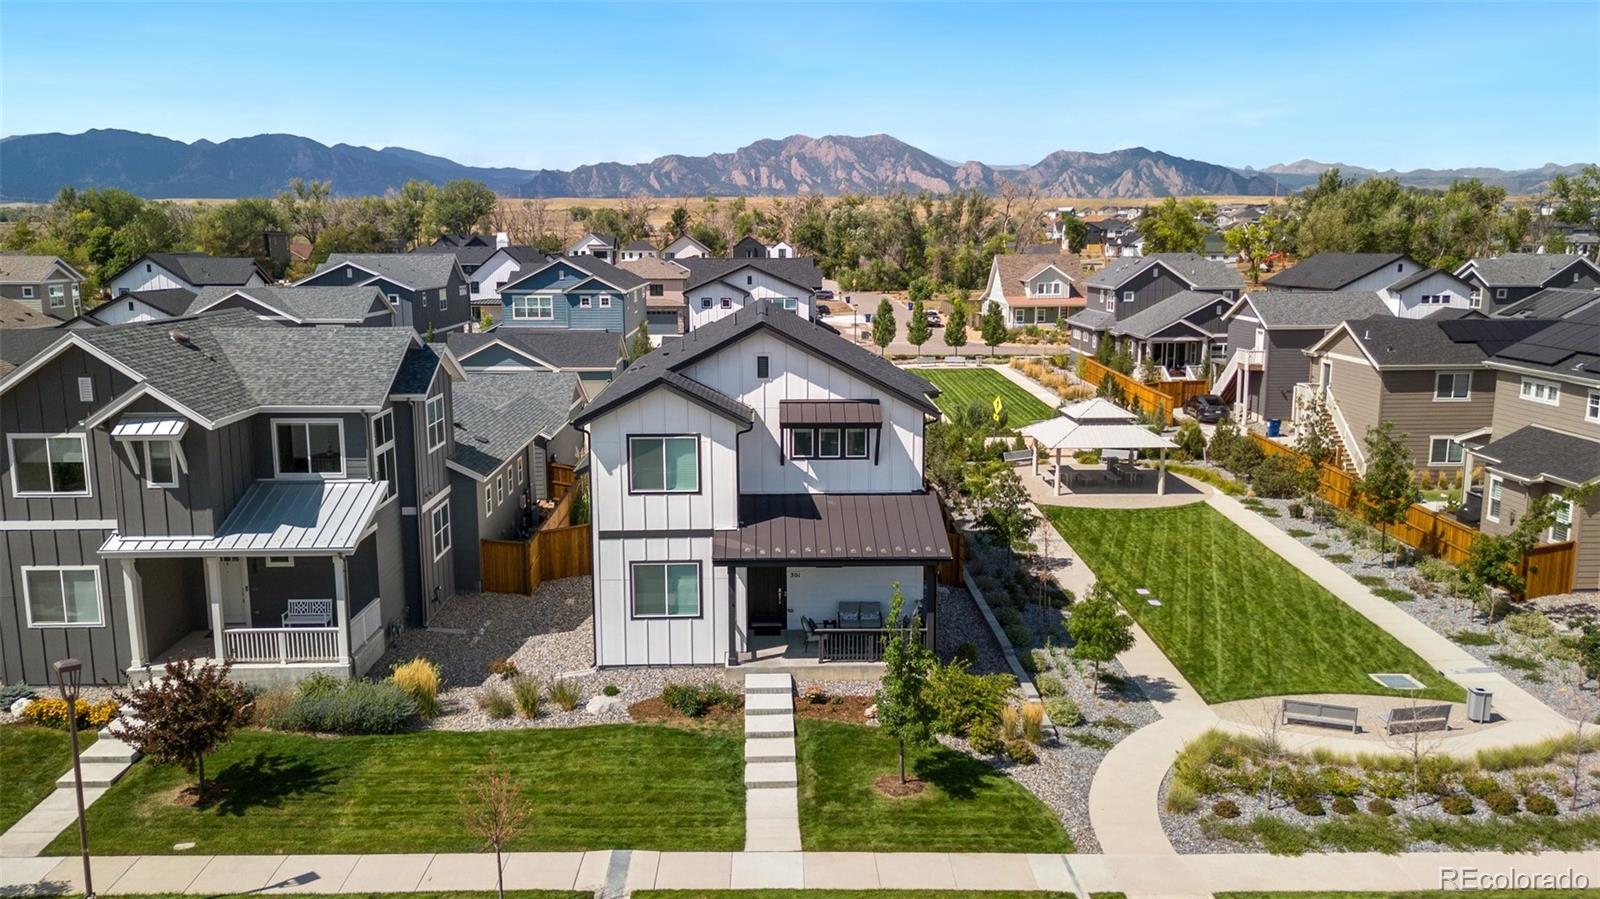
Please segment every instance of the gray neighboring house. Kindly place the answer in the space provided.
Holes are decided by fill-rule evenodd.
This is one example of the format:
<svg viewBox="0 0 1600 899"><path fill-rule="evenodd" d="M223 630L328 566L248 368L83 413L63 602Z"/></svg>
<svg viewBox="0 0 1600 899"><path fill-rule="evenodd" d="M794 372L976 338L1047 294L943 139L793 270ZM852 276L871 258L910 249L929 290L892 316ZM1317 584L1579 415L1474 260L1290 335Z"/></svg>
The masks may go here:
<svg viewBox="0 0 1600 899"><path fill-rule="evenodd" d="M1268 290L1378 290L1423 271L1427 268L1404 254L1398 253L1364 253L1325 252L1315 254L1265 279L1264 284Z"/></svg>
<svg viewBox="0 0 1600 899"><path fill-rule="evenodd" d="M11 300L57 320L71 319L82 312L81 286L85 279L81 273L68 263L56 256L28 255L0 252L0 299Z"/></svg>
<svg viewBox="0 0 1600 899"><path fill-rule="evenodd" d="M1292 419L1295 386L1307 380L1308 364L1305 352L1345 320L1388 315L1388 308L1375 291L1309 291L1265 290L1245 292L1222 316L1228 333L1226 363L1214 381L1210 392L1230 399L1239 421Z"/></svg>
<svg viewBox="0 0 1600 899"><path fill-rule="evenodd" d="M1525 318L1563 319L1600 305L1600 289L1547 288L1499 310L1494 314L1500 317Z"/></svg>
<svg viewBox="0 0 1600 899"><path fill-rule="evenodd" d="M245 309L263 318L290 325L339 325L357 327L390 327L399 325L397 309L376 285L348 287L286 287L204 288L191 304L187 312L194 314L220 309Z"/></svg>
<svg viewBox="0 0 1600 899"><path fill-rule="evenodd" d="M1162 253L1118 259L1083 279L1087 300L1086 307L1066 320L1071 332L1071 346L1080 353L1093 354L1112 331L1115 323L1131 318L1182 292L1209 294L1231 304L1244 288L1243 278L1233 266L1213 261L1194 253ZM1187 331L1179 335L1176 331L1166 347L1145 347L1157 350L1162 364L1181 371L1184 366L1199 365L1212 358L1201 335ZM1193 313L1173 313L1187 300L1170 306L1159 316L1172 325Z"/></svg>
<svg viewBox="0 0 1600 899"><path fill-rule="evenodd" d="M471 522L478 539L503 540L526 539L544 519L538 502L550 499L548 468L552 445L558 441L581 442L568 422L583 402L576 373L546 371L500 372L472 371L454 389L453 418L455 441L450 456L452 517L461 527ZM479 592L482 583L479 541L462 540L454 550L457 588L465 592Z"/></svg>
<svg viewBox="0 0 1600 899"><path fill-rule="evenodd" d="M620 335L605 331L545 331L530 329L494 329L487 332L450 334L447 346L465 370L495 372L570 372L576 374L585 400L591 400L612 381L623 368L626 348ZM564 454L558 461L571 463Z"/></svg>
<svg viewBox="0 0 1600 899"><path fill-rule="evenodd" d="M1515 253L1469 260L1456 270L1455 275L1474 288L1474 305L1487 313L1495 313L1546 288L1587 289L1600 288L1600 266L1584 256L1569 254Z"/></svg>
<svg viewBox="0 0 1600 899"><path fill-rule="evenodd" d="M396 323L413 328L420 334L427 334L431 328L437 335L464 328L474 319L467 278L455 256L447 252L413 254L333 254L314 274L296 282L295 286L330 287L377 286L398 313Z"/></svg>
<svg viewBox="0 0 1600 899"><path fill-rule="evenodd" d="M197 293L181 287L127 292L106 300L64 324L69 328L88 328L157 320L186 315Z"/></svg>
<svg viewBox="0 0 1600 899"><path fill-rule="evenodd" d="M238 679L256 682L290 681L315 672L358 677L376 661L392 628L423 623L456 586L452 544L477 534L452 528L448 460L453 448L450 386L465 376L446 350L425 345L410 328L288 328L243 310L225 310L159 322L65 331L1 377L0 535L6 546L0 580L0 676L7 682L45 684L50 661L78 657L93 683L122 683L142 678L169 658L229 658Z"/></svg>
<svg viewBox="0 0 1600 899"><path fill-rule="evenodd" d="M194 293L207 286L239 287L269 285L273 280L259 265L253 257L217 257L195 252L151 253L140 257L104 282L108 294L113 298L146 291L181 289Z"/></svg>

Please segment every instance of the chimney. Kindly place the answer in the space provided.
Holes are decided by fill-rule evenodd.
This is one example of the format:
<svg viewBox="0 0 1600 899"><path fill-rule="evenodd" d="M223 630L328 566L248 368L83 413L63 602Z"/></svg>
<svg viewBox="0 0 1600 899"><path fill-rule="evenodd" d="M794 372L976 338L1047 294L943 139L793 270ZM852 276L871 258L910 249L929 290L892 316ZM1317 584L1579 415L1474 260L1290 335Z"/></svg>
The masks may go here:
<svg viewBox="0 0 1600 899"><path fill-rule="evenodd" d="M495 236L495 244L496 248L506 248L509 244L509 237L507 232L503 231L498 231Z"/></svg>

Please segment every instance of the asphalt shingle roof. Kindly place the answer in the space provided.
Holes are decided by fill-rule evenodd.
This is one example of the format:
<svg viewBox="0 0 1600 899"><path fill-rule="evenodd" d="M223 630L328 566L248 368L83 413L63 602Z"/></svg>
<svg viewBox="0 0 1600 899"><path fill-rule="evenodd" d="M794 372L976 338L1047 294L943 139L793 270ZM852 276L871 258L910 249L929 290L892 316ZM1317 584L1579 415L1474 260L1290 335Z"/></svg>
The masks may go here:
<svg viewBox="0 0 1600 899"><path fill-rule="evenodd" d="M1101 309L1090 309L1086 308L1079 311L1067 318L1068 324L1097 331L1108 329L1115 319L1112 313Z"/></svg>
<svg viewBox="0 0 1600 899"><path fill-rule="evenodd" d="M1008 300L1025 298L1025 283L1047 267L1052 265L1063 272L1071 281L1068 294L1049 298L1065 303L1070 297L1083 297L1081 259L1075 254L1062 254L1054 252L1048 255L1035 253L1005 254L994 256L998 280L1004 297Z"/></svg>
<svg viewBox="0 0 1600 899"><path fill-rule="evenodd" d="M1086 285L1093 287L1118 288L1152 264L1159 263L1188 282L1192 288L1202 290L1243 289L1243 278L1233 266L1209 260L1199 254L1189 253L1159 253L1146 256L1120 258L1087 278Z"/></svg>
<svg viewBox="0 0 1600 899"><path fill-rule="evenodd" d="M333 254L316 272L320 273L347 263L374 272L386 279L416 290L430 290L445 287L458 264L454 255L445 252L414 254Z"/></svg>
<svg viewBox="0 0 1600 899"><path fill-rule="evenodd" d="M197 295L193 292L182 288L171 288L156 290L133 291L105 303L90 312L91 318L98 309L110 307L117 299L135 299L173 317L186 315ZM230 290L233 288L211 288L210 289Z"/></svg>
<svg viewBox="0 0 1600 899"><path fill-rule="evenodd" d="M462 245L458 246L442 244L414 248L409 254L441 254L450 255L457 259L463 266L471 266L481 265L496 253L498 249L492 243L486 246L480 244Z"/></svg>
<svg viewBox="0 0 1600 899"><path fill-rule="evenodd" d="M538 436L554 437L568 422L572 405L577 396L577 375L564 372L526 372L504 373L474 372L453 387L453 416L456 439L450 459L455 463L483 475L492 473Z"/></svg>
<svg viewBox="0 0 1600 899"><path fill-rule="evenodd" d="M684 285L686 291L725 277L747 267L752 267L793 285L812 291L821 290L822 278L812 257L769 258L721 258L700 257L673 260L689 269L690 274Z"/></svg>
<svg viewBox="0 0 1600 899"><path fill-rule="evenodd" d="M1568 485L1585 485L1600 478L1600 441L1529 425L1491 442L1473 453L1490 461L1496 470L1527 480L1552 479Z"/></svg>
<svg viewBox="0 0 1600 899"><path fill-rule="evenodd" d="M1548 279L1584 257L1573 254L1552 254L1518 253L1486 258L1475 258L1468 263L1482 281L1490 287L1511 286L1543 286Z"/></svg>
<svg viewBox="0 0 1600 899"><path fill-rule="evenodd" d="M1264 324L1270 328L1331 328L1348 319L1373 317L1387 314L1387 308L1374 291L1314 291L1266 290L1249 292L1246 296Z"/></svg>
<svg viewBox="0 0 1600 899"><path fill-rule="evenodd" d="M549 257L548 263L560 262L605 282L620 290L629 290L644 285L646 281L633 273L592 256ZM514 290L520 282L534 275L547 266L542 264L523 264L515 278L500 291ZM564 289L588 279L567 280L557 285L557 289Z"/></svg>
<svg viewBox="0 0 1600 899"><path fill-rule="evenodd" d="M1550 326L1552 322L1539 320L1472 317L1406 319L1385 314L1345 322L1346 327L1380 369L1390 366L1476 366L1497 352Z"/></svg>
<svg viewBox="0 0 1600 899"><path fill-rule="evenodd" d="M52 327L60 323L57 319L42 313L33 307L15 300L0 298L0 330ZM12 334L6 333L3 339L9 340Z"/></svg>
<svg viewBox="0 0 1600 899"><path fill-rule="evenodd" d="M338 323L361 324L375 304L381 304L381 291L375 286L341 286L329 287L306 286L302 287L205 287L187 308L202 311L235 294L243 294L266 306L279 310L294 318L306 323Z"/></svg>
<svg viewBox="0 0 1600 899"><path fill-rule="evenodd" d="M426 394L441 363L438 353L429 345L425 343L419 346L413 346L406 351L393 381L391 389L394 394L414 396Z"/></svg>
<svg viewBox="0 0 1600 899"><path fill-rule="evenodd" d="M52 272L59 268L65 274L71 276L74 271L57 256L37 255L28 255L13 253L0 253L0 281L11 282L40 282L49 277Z"/></svg>
<svg viewBox="0 0 1600 899"><path fill-rule="evenodd" d="M186 282L197 287L212 286L238 286L247 283L251 277L258 274L267 280L253 257L215 257L201 253L150 253L147 258L178 275Z"/></svg>
<svg viewBox="0 0 1600 899"><path fill-rule="evenodd" d="M484 333L449 333L446 343L455 356L470 366L469 354L490 343L503 342L559 369L613 369L624 354L624 346L619 334L602 331L575 331L510 328L498 328Z"/></svg>
<svg viewBox="0 0 1600 899"><path fill-rule="evenodd" d="M1266 279L1265 284L1274 289L1337 290L1384 267L1406 260L1406 255L1398 253L1361 253L1323 252L1304 259L1297 264Z"/></svg>
<svg viewBox="0 0 1600 899"><path fill-rule="evenodd" d="M1185 290L1177 293L1145 309L1117 322L1110 327L1112 333L1140 338L1149 338L1209 306L1221 304L1225 307L1230 303L1216 294ZM1217 316L1212 315L1193 323L1204 329L1208 322L1216 320ZM1225 333L1226 329L1208 331L1213 334Z"/></svg>

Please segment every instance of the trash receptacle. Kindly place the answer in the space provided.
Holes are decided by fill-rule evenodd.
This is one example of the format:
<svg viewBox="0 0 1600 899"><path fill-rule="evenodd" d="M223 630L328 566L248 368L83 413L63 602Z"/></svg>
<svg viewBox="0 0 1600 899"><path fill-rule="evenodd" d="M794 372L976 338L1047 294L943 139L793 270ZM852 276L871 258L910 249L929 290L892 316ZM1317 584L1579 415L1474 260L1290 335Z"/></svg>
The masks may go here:
<svg viewBox="0 0 1600 899"><path fill-rule="evenodd" d="M1470 687L1468 691L1467 716L1469 721L1477 723L1486 723L1490 721L1492 714L1492 691L1481 687Z"/></svg>
<svg viewBox="0 0 1600 899"><path fill-rule="evenodd" d="M1270 419L1267 423L1267 437L1278 438L1281 434L1281 419Z"/></svg>

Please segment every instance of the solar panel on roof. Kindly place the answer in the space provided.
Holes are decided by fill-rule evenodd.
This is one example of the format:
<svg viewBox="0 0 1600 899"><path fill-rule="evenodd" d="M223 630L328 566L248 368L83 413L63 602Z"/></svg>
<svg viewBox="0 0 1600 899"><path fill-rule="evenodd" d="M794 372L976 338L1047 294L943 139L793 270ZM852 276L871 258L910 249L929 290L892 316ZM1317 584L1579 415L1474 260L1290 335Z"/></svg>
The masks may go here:
<svg viewBox="0 0 1600 899"><path fill-rule="evenodd" d="M1547 365L1556 365L1571 355L1573 351L1566 348L1521 344L1504 353L1507 357Z"/></svg>

